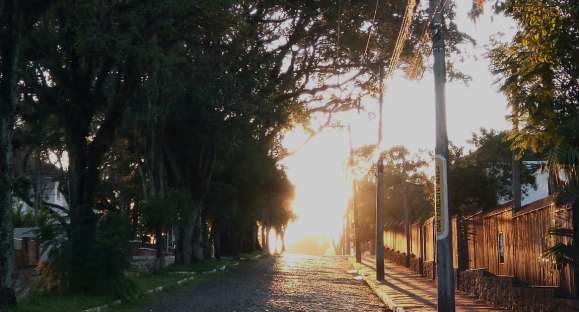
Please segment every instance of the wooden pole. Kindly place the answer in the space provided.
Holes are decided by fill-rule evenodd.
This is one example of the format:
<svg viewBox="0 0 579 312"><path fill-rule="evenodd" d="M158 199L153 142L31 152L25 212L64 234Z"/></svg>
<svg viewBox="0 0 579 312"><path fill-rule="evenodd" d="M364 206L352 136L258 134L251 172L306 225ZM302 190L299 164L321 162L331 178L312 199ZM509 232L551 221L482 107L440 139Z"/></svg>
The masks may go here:
<svg viewBox="0 0 579 312"><path fill-rule="evenodd" d="M380 154L377 165L377 181L376 204L376 231L375 244L376 278L379 282L384 280L384 248L383 239L384 217L384 194L383 171L383 161L382 152L380 149L382 138L382 113L384 97L383 95L384 91L383 84L383 67L381 64L380 69L380 94L379 98L380 112L379 110L378 144L377 149Z"/></svg>
<svg viewBox="0 0 579 312"><path fill-rule="evenodd" d="M433 12L432 33L434 62L435 100L436 128L435 171L436 175L435 192L435 204L437 251L437 277L438 295L437 308L438 312L455 312L454 279L452 265L452 229L450 223L448 200L447 168L448 158L448 143L446 121L445 94L446 73L445 60L444 24L443 7L446 0L430 0L430 7Z"/></svg>

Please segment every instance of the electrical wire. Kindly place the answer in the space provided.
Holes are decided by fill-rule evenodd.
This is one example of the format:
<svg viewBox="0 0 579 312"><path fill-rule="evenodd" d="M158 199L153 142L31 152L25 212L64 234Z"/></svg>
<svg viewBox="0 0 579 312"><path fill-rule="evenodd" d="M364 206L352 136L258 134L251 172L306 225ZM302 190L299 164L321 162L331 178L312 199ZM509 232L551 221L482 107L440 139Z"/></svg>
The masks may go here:
<svg viewBox="0 0 579 312"><path fill-rule="evenodd" d="M368 32L368 37L365 48L362 60L366 60L367 54L369 47L370 42L372 33L372 28L374 25L376 17L379 4L379 0L376 0L374 12L371 25L370 26Z"/></svg>
<svg viewBox="0 0 579 312"><path fill-rule="evenodd" d="M429 30L435 13L439 13L439 9L440 10L445 8L448 0L439 1L437 6L430 14L426 24L422 33L419 40L418 47L414 52L414 56L410 64L410 68L408 69L407 76L410 79L419 79L417 78L423 75L424 69L422 65L422 57L428 57L432 52L432 45L430 44L431 38L431 33Z"/></svg>
<svg viewBox="0 0 579 312"><path fill-rule="evenodd" d="M416 3L416 0L408 0L402 24L396 41L394 50L390 60L388 68L384 76L385 80L389 78L397 67L399 62L400 56L404 47L409 34L412 23L414 19Z"/></svg>

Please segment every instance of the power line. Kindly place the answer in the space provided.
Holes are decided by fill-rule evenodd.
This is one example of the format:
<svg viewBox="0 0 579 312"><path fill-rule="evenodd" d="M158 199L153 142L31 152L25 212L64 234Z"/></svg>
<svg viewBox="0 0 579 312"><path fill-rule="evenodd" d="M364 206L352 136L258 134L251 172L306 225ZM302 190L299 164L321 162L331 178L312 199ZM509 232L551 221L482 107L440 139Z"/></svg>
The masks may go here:
<svg viewBox="0 0 579 312"><path fill-rule="evenodd" d="M380 97L379 110L378 147L381 145L382 141L383 117L383 105L384 79L387 80L398 66L399 60L406 41L410 32L410 28L413 21L416 4L416 0L408 0L401 27L396 40L393 52L390 59L386 73L383 73L383 69L380 65Z"/></svg>
<svg viewBox="0 0 579 312"><path fill-rule="evenodd" d="M338 0L338 6L337 11L338 9L337 22L337 37L335 61L335 70L337 73L337 80L340 92L340 96L342 92L342 89L340 85L341 81L341 79L340 72L338 68L340 47L341 24L341 0Z"/></svg>
<svg viewBox="0 0 579 312"><path fill-rule="evenodd" d="M438 12L441 8L444 9L448 1L448 0L438 2L436 7L430 14L419 40L418 47L414 52L414 56L410 63L410 67L406 76L410 79L416 79L424 73L424 69L422 66L422 56L428 57L432 53L431 36L429 29L431 25L433 18L434 14Z"/></svg>
<svg viewBox="0 0 579 312"><path fill-rule="evenodd" d="M374 25L377 13L378 8L379 0L376 0L376 2L373 16L371 25L370 26L368 32L368 37L365 48L362 61L366 60L367 53L369 48L370 40L371 40L372 28Z"/></svg>
<svg viewBox="0 0 579 312"><path fill-rule="evenodd" d="M393 53L389 64L388 69L385 74L385 78L388 79L398 65L399 60L406 41L410 32L410 28L415 14L416 0L408 0L402 24L398 35Z"/></svg>

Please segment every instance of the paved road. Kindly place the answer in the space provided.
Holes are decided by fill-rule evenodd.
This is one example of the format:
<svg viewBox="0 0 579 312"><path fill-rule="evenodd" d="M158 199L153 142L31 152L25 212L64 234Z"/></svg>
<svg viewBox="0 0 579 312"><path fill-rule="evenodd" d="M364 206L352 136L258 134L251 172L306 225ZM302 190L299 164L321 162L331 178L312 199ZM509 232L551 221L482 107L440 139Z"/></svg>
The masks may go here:
<svg viewBox="0 0 579 312"><path fill-rule="evenodd" d="M350 273L351 267L346 258L325 256L320 257L293 255L284 255L242 263L239 267L200 284L180 289L174 294L163 295L155 303L142 309L143 312L159 311L180 312L197 311L201 312L212 311L240 312L245 311L344 311L387 311L379 300L364 282L354 279L355 275Z"/></svg>

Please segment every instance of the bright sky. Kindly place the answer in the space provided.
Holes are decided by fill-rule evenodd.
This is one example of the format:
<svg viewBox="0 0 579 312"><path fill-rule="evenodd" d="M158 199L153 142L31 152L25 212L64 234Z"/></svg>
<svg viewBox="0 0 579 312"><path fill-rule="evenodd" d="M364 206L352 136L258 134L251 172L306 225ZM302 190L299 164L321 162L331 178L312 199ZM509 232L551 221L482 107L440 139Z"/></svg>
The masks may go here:
<svg viewBox="0 0 579 312"><path fill-rule="evenodd" d="M292 244L306 235L319 235L337 238L341 232L342 218L351 190L351 184L344 169L346 159L348 155L348 139L347 132L343 130L327 130L320 134L292 156L284 160L288 175L296 187L296 198L292 206L299 220L289 225L286 235L287 244ZM492 16L485 14L475 24L466 16L473 2L467 0L457 0L457 22L460 29L473 37L477 42L476 47L464 46L470 56L457 66L473 78L467 86L462 82L452 82L447 84L447 121L449 141L465 146L472 133L482 127L506 130L509 126L505 118L508 112L505 97L497 91L497 86L493 84L495 79L489 71L489 63L485 56L488 50L489 37L498 33L504 33L499 40L508 40L515 31L515 23L503 17ZM433 150L434 144L434 85L432 73L427 72L421 81L407 81L399 74L394 76L387 84L385 93L384 120L384 146L404 145L412 151L423 149ZM360 114L353 112L341 114L338 118L345 124L352 124L352 139L354 147L375 143L377 139L377 119L369 120L367 111ZM291 150L303 143L306 135L300 129L296 129L284 139L284 145ZM369 112L377 109L377 99L369 98L364 101L364 105Z"/></svg>

